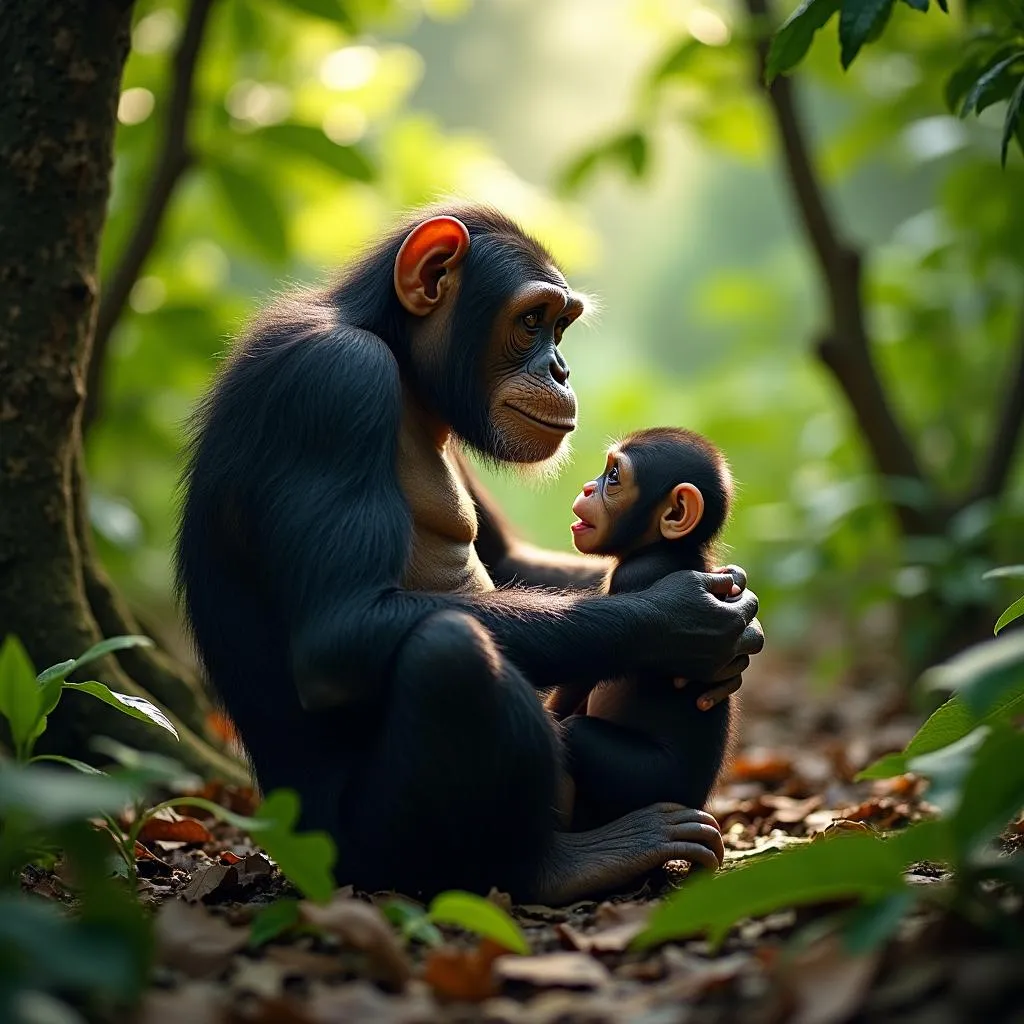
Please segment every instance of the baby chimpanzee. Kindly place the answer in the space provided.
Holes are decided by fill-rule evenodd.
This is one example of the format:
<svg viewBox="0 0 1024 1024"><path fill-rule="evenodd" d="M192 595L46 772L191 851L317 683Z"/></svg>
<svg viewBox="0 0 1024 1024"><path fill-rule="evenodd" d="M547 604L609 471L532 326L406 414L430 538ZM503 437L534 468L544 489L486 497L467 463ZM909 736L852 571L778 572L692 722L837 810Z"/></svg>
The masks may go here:
<svg viewBox="0 0 1024 1024"><path fill-rule="evenodd" d="M732 477L723 455L706 439L688 430L658 427L633 433L609 450L603 475L586 484L571 508L579 518L571 527L575 546L580 552L615 556L607 582L608 593L644 590L666 574L683 569L709 571L713 562L713 545L729 514L733 488ZM722 767L730 738L733 701L729 699L706 711L698 708L699 682L689 682L681 693L669 678L641 675L602 682L587 698L586 713L564 719L570 771L575 787L573 827L592 828L637 808L663 800L701 809Z"/></svg>

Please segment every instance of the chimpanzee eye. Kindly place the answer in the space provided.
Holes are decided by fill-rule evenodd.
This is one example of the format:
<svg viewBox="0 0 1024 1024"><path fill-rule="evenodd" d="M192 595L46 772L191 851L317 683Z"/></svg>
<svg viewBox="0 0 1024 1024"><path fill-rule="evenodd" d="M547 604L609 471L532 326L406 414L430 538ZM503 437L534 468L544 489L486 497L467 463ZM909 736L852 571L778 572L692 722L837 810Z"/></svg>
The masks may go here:
<svg viewBox="0 0 1024 1024"><path fill-rule="evenodd" d="M541 324L541 313L536 310L531 310L523 315L521 319L524 326L527 330L532 331L538 330Z"/></svg>
<svg viewBox="0 0 1024 1024"><path fill-rule="evenodd" d="M619 472L619 468L617 464L614 464L606 475L607 482L611 484L620 484Z"/></svg>
<svg viewBox="0 0 1024 1024"><path fill-rule="evenodd" d="M569 326L569 321L567 317L562 317L556 322L554 330L554 336L556 344L560 341L565 329Z"/></svg>

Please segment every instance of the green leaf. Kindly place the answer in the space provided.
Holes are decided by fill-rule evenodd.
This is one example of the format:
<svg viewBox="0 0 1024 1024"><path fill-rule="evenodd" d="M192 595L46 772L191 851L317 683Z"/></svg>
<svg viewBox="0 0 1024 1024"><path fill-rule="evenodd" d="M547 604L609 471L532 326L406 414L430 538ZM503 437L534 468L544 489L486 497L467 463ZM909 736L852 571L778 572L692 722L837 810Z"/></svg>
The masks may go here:
<svg viewBox="0 0 1024 1024"><path fill-rule="evenodd" d="M667 53L656 66L650 76L650 85L656 85L668 78L678 74L688 69L695 59L705 49L705 44L689 36Z"/></svg>
<svg viewBox="0 0 1024 1024"><path fill-rule="evenodd" d="M1024 631L1015 630L972 647L939 666L929 670L921 679L924 687L956 691L972 713L979 717L987 713L990 708L1019 693L1024 685Z"/></svg>
<svg viewBox="0 0 1024 1024"><path fill-rule="evenodd" d="M994 729L971 760L969 771L964 779L958 808L950 824L954 841L963 858L970 857L995 838L1024 805L1024 734L1007 726Z"/></svg>
<svg viewBox="0 0 1024 1024"><path fill-rule="evenodd" d="M250 136L253 141L262 141L283 151L301 155L313 160L344 177L363 182L372 182L377 176L376 169L361 150L354 146L336 144L319 127L295 123L283 123L266 127Z"/></svg>
<svg viewBox="0 0 1024 1024"><path fill-rule="evenodd" d="M581 154L567 167L560 174L558 184L559 191L564 194L571 194L577 191L593 173L606 156L606 149L602 146L588 150Z"/></svg>
<svg viewBox="0 0 1024 1024"><path fill-rule="evenodd" d="M1001 143L1001 165L1005 167L1008 155L1010 141L1014 136L1021 121L1022 110L1024 110L1024 77L1018 83L1009 101L1005 118ZM996 627L997 634L1004 624L1003 619L1007 613L1003 613ZM1024 602L1024 597L1013 606L1011 610ZM1024 614L1024 606L1016 615Z"/></svg>
<svg viewBox="0 0 1024 1024"><path fill-rule="evenodd" d="M615 151L635 178L641 178L647 166L648 156L648 147L646 138L640 132L631 132L621 137L616 144Z"/></svg>
<svg viewBox="0 0 1024 1024"><path fill-rule="evenodd" d="M120 693L113 691L104 684L97 681L90 681L82 683L63 683L64 689L86 693L115 708L122 713L138 720L158 725L178 738L175 727L160 708L144 698Z"/></svg>
<svg viewBox="0 0 1024 1024"><path fill-rule="evenodd" d="M75 659L70 659L51 666L38 675L37 680L40 686L46 685L56 679L63 681L66 677L75 668Z"/></svg>
<svg viewBox="0 0 1024 1024"><path fill-rule="evenodd" d="M105 776L80 775L39 765L28 767L6 765L0 767L0 815L19 810L42 824L55 825L109 812L115 814L137 797L138 790L125 782Z"/></svg>
<svg viewBox="0 0 1024 1024"><path fill-rule="evenodd" d="M42 694L36 680L36 672L20 640L12 635L8 635L0 649L0 712L8 721L12 738L18 757L27 756L40 713L42 701Z"/></svg>
<svg viewBox="0 0 1024 1024"><path fill-rule="evenodd" d="M941 749L960 740L980 725L987 725L1010 720L1024 708L1024 686L1020 691L1005 693L980 717L976 716L959 697L952 697L937 709L925 722L901 753L888 755L875 762L856 776L856 780L887 778L910 771L909 760Z"/></svg>
<svg viewBox="0 0 1024 1024"><path fill-rule="evenodd" d="M28 763L52 762L66 765L83 774L90 775L107 776L107 773L99 769L80 760L60 755L37 755Z"/></svg>
<svg viewBox="0 0 1024 1024"><path fill-rule="evenodd" d="M224 163L217 162L209 165L209 170L239 231L264 258L276 263L284 262L288 253L287 227L275 192L255 174L241 171Z"/></svg>
<svg viewBox="0 0 1024 1024"><path fill-rule="evenodd" d="M874 40L883 29L891 14L894 0L842 0L839 25L839 33L841 48L841 63L844 68L848 68L866 41Z"/></svg>
<svg viewBox="0 0 1024 1024"><path fill-rule="evenodd" d="M916 902L916 895L911 889L905 889L886 896L879 900L856 909L848 918L843 929L844 942L848 951L855 955L867 953L881 946L894 936L906 914Z"/></svg>
<svg viewBox="0 0 1024 1024"><path fill-rule="evenodd" d="M982 579L986 580L1000 578L1024 578L1024 565L1013 565L1001 566L988 571L983 574Z"/></svg>
<svg viewBox="0 0 1024 1024"><path fill-rule="evenodd" d="M997 635L1009 624L1024 615L1024 595L1010 605L999 617L994 627L994 634ZM1021 92L1024 97L1024 80L1022 80L1022 87ZM1006 157L1004 148L1003 160L1004 164Z"/></svg>
<svg viewBox="0 0 1024 1024"><path fill-rule="evenodd" d="M301 920L300 906L299 901L292 899L280 899L260 910L253 919L250 930L250 935L248 944L250 948L257 948L293 929Z"/></svg>
<svg viewBox="0 0 1024 1024"><path fill-rule="evenodd" d="M338 23L349 32L354 34L358 29L342 0L281 0L284 5L311 15Z"/></svg>
<svg viewBox="0 0 1024 1024"><path fill-rule="evenodd" d="M778 74L788 71L801 61L809 49L816 32L824 26L839 9L840 0L804 0L779 29L772 40L766 63L765 77L769 84Z"/></svg>
<svg viewBox="0 0 1024 1024"><path fill-rule="evenodd" d="M960 112L960 117L965 117L972 112L979 114L990 105L1009 95L1012 90L1015 78L1011 79L1005 74L1011 66L1024 57L1024 51L1016 51L1009 56L1001 59L984 71L967 93Z"/></svg>
<svg viewBox="0 0 1024 1024"><path fill-rule="evenodd" d="M69 916L57 905L35 897L18 893L0 895L0 948L4 948L6 964L15 971L14 977L34 989L51 988L68 993L100 994L117 1001L129 1000L137 993L137 959L126 936L113 930L90 927ZM54 1005L44 1004L43 1010L33 999L35 1014L3 1019L61 1022L85 1020L76 1013L69 1016L66 1003L54 1001Z"/></svg>
<svg viewBox="0 0 1024 1024"><path fill-rule="evenodd" d="M431 921L426 910L420 906L401 898L393 898L379 905L386 919L393 925L399 929L404 939L411 939L432 946L442 945L444 937Z"/></svg>
<svg viewBox="0 0 1024 1024"><path fill-rule="evenodd" d="M324 903L329 901L335 889L335 883L332 871L337 855L334 841L324 832L295 833L294 828L299 816L299 799L295 791L277 788L266 797L254 816L267 824L258 833L259 842L289 880L307 897L315 902Z"/></svg>
<svg viewBox="0 0 1024 1024"><path fill-rule="evenodd" d="M474 894L457 890L453 890L438 895L429 906L428 915L432 922L457 926L494 941L504 948L516 953L529 954L531 949L517 923L492 902Z"/></svg>
<svg viewBox="0 0 1024 1024"><path fill-rule="evenodd" d="M126 777L143 786L150 787L156 785L170 788L201 789L201 780L176 760L164 755L135 749L109 737L97 736L90 743L91 749L110 758L127 771L118 772L118 777Z"/></svg>
<svg viewBox="0 0 1024 1024"><path fill-rule="evenodd" d="M121 650L137 647L154 647L153 641L149 637L138 635L122 635L105 639L92 646L84 653L75 659L67 674L84 666L108 654Z"/></svg>
<svg viewBox="0 0 1024 1024"><path fill-rule="evenodd" d="M786 907L844 898L878 899L903 890L902 872L908 863L921 859L921 849L940 850L944 848L943 834L933 828L937 823L928 822L915 826L889 842L861 833L819 840L718 875L702 875L685 886L656 909L646 929L633 942L640 949L706 931L716 946L738 920Z"/></svg>
<svg viewBox="0 0 1024 1024"><path fill-rule="evenodd" d="M978 750L982 746L990 732L989 727L983 725L955 742L938 750L912 758L909 762L910 769L926 777L929 781L928 800L944 814L950 815L959 804L964 783Z"/></svg>

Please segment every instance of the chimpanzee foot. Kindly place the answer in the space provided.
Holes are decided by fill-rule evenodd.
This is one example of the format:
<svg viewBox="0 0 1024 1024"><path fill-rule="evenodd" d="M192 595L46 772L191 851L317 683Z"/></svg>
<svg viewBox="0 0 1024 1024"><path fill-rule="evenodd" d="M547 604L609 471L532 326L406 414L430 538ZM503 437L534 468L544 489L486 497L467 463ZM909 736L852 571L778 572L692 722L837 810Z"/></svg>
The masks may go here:
<svg viewBox="0 0 1024 1024"><path fill-rule="evenodd" d="M559 832L531 897L548 904L562 904L624 886L673 859L683 859L713 871L720 866L724 857L724 845L718 824L711 814L670 803L660 803L630 813L600 828L584 832Z"/></svg>

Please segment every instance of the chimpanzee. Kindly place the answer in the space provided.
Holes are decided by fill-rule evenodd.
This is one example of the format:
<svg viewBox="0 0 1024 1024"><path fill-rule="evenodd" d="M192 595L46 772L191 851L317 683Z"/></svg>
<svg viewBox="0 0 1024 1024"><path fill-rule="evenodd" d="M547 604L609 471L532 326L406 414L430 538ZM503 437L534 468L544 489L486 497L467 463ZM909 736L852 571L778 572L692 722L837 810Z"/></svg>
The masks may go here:
<svg viewBox="0 0 1024 1024"><path fill-rule="evenodd" d="M635 432L609 450L603 474L583 487L572 508L578 518L571 526L575 546L581 552L616 556L607 583L608 594L642 592L667 575L680 570L709 571L714 544L729 515L733 489L730 470L720 451L700 434L678 428L655 428ZM690 683L685 699L667 675L644 671L601 683L587 698L585 712L562 722L575 792L573 821L581 827L603 824L638 806L665 798L695 808L703 806L721 769L731 733L733 713L730 698L712 707L703 694L707 684Z"/></svg>
<svg viewBox="0 0 1024 1024"><path fill-rule="evenodd" d="M718 681L720 693L730 693L762 641L753 592L727 602L731 578L687 572L669 575L644 592L599 594L600 570L557 558L538 558L513 540L458 454L462 444L499 463L535 463L554 458L576 424L576 402L559 342L585 307L543 247L496 210L453 204L424 212L384 236L333 285L287 296L260 314L226 362L192 423L176 557L177 579L193 638L207 674L239 730L262 788L291 787L301 795L304 827L330 831L339 846L338 879L372 889L394 888L426 895L451 886L483 891L496 884L521 898L563 901L624 883L669 859L681 857L714 867L723 854L715 819L700 811L661 801L589 832L559 832L562 747L535 690L650 671ZM509 585L515 582L575 588L576 593Z"/></svg>

